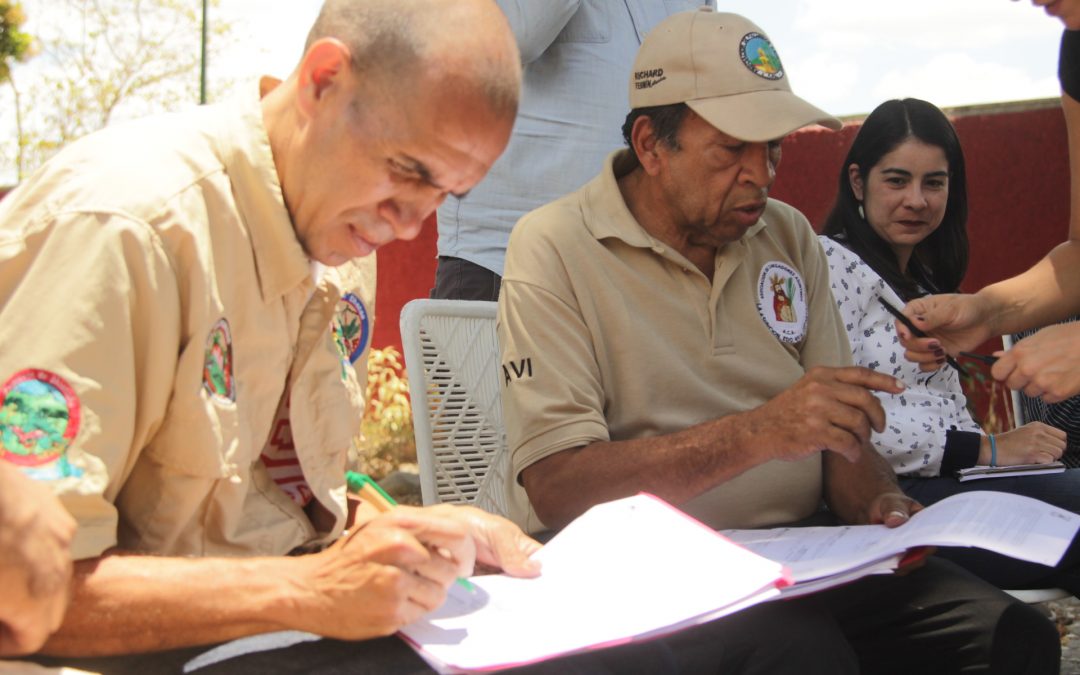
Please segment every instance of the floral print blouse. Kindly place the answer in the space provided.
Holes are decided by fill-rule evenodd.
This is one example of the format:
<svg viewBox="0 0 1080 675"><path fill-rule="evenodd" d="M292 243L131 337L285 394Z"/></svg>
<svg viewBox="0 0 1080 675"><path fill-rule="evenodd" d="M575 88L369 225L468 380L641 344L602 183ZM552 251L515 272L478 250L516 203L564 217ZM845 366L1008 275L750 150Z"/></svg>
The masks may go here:
<svg viewBox="0 0 1080 675"><path fill-rule="evenodd" d="M891 375L903 381L907 388L899 394L876 393L887 414L886 430L872 436L872 444L889 462L898 475L931 477L939 475L946 450L946 433L949 429L980 433L980 428L968 412L957 372L949 366L932 373L921 372L917 365L906 360L895 329L894 319L881 304L879 297L899 308L906 304L873 269L854 253L828 237L819 236L829 264L832 291L849 337L855 364Z"/></svg>

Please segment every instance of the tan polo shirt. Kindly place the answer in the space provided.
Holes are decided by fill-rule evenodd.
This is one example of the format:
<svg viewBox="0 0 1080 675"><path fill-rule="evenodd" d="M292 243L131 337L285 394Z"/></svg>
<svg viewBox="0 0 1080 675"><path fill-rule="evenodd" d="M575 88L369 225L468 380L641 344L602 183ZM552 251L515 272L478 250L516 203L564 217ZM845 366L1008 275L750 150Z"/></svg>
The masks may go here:
<svg viewBox="0 0 1080 675"><path fill-rule="evenodd" d="M580 190L524 216L511 234L500 300L498 328L502 352L504 416L514 475L546 456L597 441L634 439L672 433L702 422L755 408L790 386L812 365L850 365L852 353L830 293L828 268L817 239L805 218L792 207L771 199L762 218L741 238L716 253L713 283L685 257L649 235L634 219L622 198L615 178L631 169L624 150L610 156L601 174ZM766 462L684 504L685 509L714 527L757 527L796 520L814 512L821 500L821 458L817 454L800 462ZM541 527L534 515L519 510L514 519L532 531Z"/></svg>
<svg viewBox="0 0 1080 675"><path fill-rule="evenodd" d="M282 196L255 88L235 102L111 127L72 144L0 204L0 458L49 483L80 524L73 551L76 558L94 557L111 546L168 555L235 555L280 554L336 536L343 524L345 456L358 429L363 405L364 364L374 313L374 259L327 270L315 285L309 260L297 240ZM306 482L320 508L319 527L268 476L259 456L267 444L290 431ZM286 422L274 418L288 381L292 392Z"/></svg>

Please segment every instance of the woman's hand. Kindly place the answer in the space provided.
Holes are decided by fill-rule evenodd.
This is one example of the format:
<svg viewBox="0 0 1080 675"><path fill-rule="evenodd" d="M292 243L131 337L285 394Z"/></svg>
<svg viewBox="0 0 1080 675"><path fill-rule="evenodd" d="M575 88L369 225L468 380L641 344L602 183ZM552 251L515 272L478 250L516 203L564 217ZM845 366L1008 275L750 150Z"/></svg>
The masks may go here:
<svg viewBox="0 0 1080 675"><path fill-rule="evenodd" d="M1051 462L1060 458L1066 447L1067 432L1040 422L1032 422L1014 430L994 435L997 447L996 466L1011 466L1021 464L1042 464ZM980 446L979 464L986 465L990 463L991 453L989 439L983 436Z"/></svg>

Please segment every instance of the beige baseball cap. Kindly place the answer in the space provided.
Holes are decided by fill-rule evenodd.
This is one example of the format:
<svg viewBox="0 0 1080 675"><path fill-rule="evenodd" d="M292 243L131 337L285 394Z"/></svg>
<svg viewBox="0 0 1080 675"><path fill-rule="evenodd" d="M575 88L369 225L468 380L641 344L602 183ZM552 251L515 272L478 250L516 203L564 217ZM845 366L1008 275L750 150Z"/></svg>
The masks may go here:
<svg viewBox="0 0 1080 675"><path fill-rule="evenodd" d="M843 125L839 120L793 94L785 70L772 43L760 28L743 17L732 13L718 13L705 5L697 10L673 14L654 28L645 38L637 54L631 75L629 97L631 109L685 102L695 112L719 130L743 141L762 142L777 139L799 128L816 123L837 131Z"/></svg>

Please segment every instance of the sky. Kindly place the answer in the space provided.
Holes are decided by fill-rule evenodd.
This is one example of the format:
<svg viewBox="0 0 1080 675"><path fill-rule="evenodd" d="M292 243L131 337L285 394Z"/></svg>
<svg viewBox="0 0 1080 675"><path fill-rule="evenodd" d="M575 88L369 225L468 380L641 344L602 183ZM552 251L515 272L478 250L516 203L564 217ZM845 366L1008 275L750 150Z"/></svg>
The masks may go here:
<svg viewBox="0 0 1080 675"><path fill-rule="evenodd" d="M1062 28L1060 22L1022 0L716 0L720 10L740 13L758 24L775 44L796 93L836 116L863 115L888 98L915 96L945 107L1058 96L1057 54ZM232 24L233 42L207 65L211 92L225 91L227 84L263 74L285 77L300 58L306 34L323 0L221 0L210 14L210 22L225 20ZM0 86L0 155L13 157L14 119L9 89ZM61 10L55 0L22 0L29 17L27 29L34 34L34 17ZM0 185L14 182L14 163L0 162ZM19 74L23 82L43 61L35 58ZM594 2L619 2L615 0L584 0ZM113 119L124 119L122 110ZM185 0L199 7L199 0Z"/></svg>
<svg viewBox="0 0 1080 675"><path fill-rule="evenodd" d="M1055 72L1062 24L1025 0L892 0L717 0L719 10L740 13L758 24L774 42L796 93L836 115L863 115L888 98L911 96L927 99L943 107L1057 96L1060 92ZM300 55L307 28L314 18L321 0L221 0L220 15L234 22L238 44L216 65L211 63L210 76L244 77L264 73L286 75Z"/></svg>

